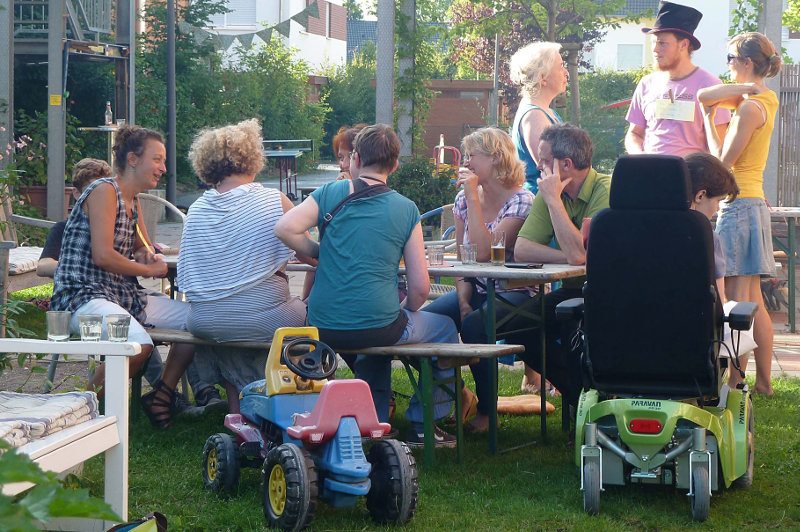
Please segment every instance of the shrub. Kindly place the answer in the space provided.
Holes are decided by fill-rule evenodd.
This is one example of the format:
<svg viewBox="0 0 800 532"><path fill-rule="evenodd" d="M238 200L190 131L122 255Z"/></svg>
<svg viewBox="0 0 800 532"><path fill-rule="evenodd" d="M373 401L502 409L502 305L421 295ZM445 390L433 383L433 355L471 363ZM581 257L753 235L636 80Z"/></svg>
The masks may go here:
<svg viewBox="0 0 800 532"><path fill-rule="evenodd" d="M453 203L458 190L455 184L451 183L451 179L455 179L456 171L451 168L443 168L436 176L435 171L435 165L429 161L420 159L402 164L394 173L390 175L387 184L399 193L415 202L421 213L427 212L443 205Z"/></svg>

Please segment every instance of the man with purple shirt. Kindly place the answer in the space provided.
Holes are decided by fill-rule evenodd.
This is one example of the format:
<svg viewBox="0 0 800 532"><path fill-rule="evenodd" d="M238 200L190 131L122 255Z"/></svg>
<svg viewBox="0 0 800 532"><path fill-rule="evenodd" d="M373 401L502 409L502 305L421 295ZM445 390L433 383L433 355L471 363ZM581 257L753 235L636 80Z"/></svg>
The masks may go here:
<svg viewBox="0 0 800 532"><path fill-rule="evenodd" d="M626 149L629 154L645 153L683 156L696 151L708 152L700 104L697 99L697 92L701 88L722 83L719 78L692 63L690 53L700 48L701 44L693 34L703 14L690 7L662 1L659 6L657 18L653 28L641 28L644 33L653 35L652 51L657 71L645 76L636 87L626 119L631 124L624 140ZM721 109L716 114L715 122L722 138L730 120L730 111Z"/></svg>

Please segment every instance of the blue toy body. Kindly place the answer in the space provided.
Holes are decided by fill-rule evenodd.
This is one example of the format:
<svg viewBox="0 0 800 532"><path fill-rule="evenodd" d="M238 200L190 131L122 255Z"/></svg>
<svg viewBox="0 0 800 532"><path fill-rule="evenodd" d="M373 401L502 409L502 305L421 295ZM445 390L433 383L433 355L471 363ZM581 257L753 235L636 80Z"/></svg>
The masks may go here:
<svg viewBox="0 0 800 532"><path fill-rule="evenodd" d="M319 351L328 347L318 342L316 328L278 329L267 361L266 378L247 385L240 394L240 414L227 414L224 424L235 436L216 434L207 441L204 451L203 479L206 487L213 491L231 490L238 482L239 468L245 466L262 468L264 513L271 527L287 530L301 530L311 523L318 498L333 507L354 506L358 497L365 496L372 518L380 523L406 523L414 516L418 488L415 462L407 446L399 441L380 439L392 427L378 421L368 385L363 381L354 379L326 382L317 371L324 366ZM290 350L302 344L316 346L315 350L301 353L298 362ZM282 350L285 336L312 338L292 341ZM376 440L365 456L362 440ZM335 357L323 376L333 374Z"/></svg>

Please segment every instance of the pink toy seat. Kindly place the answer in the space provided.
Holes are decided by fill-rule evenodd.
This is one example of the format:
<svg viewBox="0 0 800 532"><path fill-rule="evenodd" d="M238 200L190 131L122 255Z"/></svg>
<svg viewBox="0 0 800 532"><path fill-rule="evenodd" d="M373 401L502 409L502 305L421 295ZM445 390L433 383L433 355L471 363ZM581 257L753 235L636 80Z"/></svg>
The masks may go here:
<svg viewBox="0 0 800 532"><path fill-rule="evenodd" d="M311 414L295 414L294 426L287 428L287 432L290 437L315 444L319 444L334 436L337 432L341 418L346 417L354 417L358 425L361 435L377 439L389 431L392 426L388 423L383 423L378 421L369 386L365 381L357 379L331 381L325 384Z"/></svg>

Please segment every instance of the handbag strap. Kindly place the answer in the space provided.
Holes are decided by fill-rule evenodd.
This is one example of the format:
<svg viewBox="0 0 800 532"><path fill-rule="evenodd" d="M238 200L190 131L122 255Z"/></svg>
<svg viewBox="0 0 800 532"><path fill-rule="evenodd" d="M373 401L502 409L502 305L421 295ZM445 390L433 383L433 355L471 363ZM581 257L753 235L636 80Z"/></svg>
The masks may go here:
<svg viewBox="0 0 800 532"><path fill-rule="evenodd" d="M322 216L322 222L318 225L319 237L319 242L322 241L326 228L337 213L348 203L360 198L371 197L391 191L389 187L384 184L379 184L362 188L348 195L342 200L332 209Z"/></svg>

